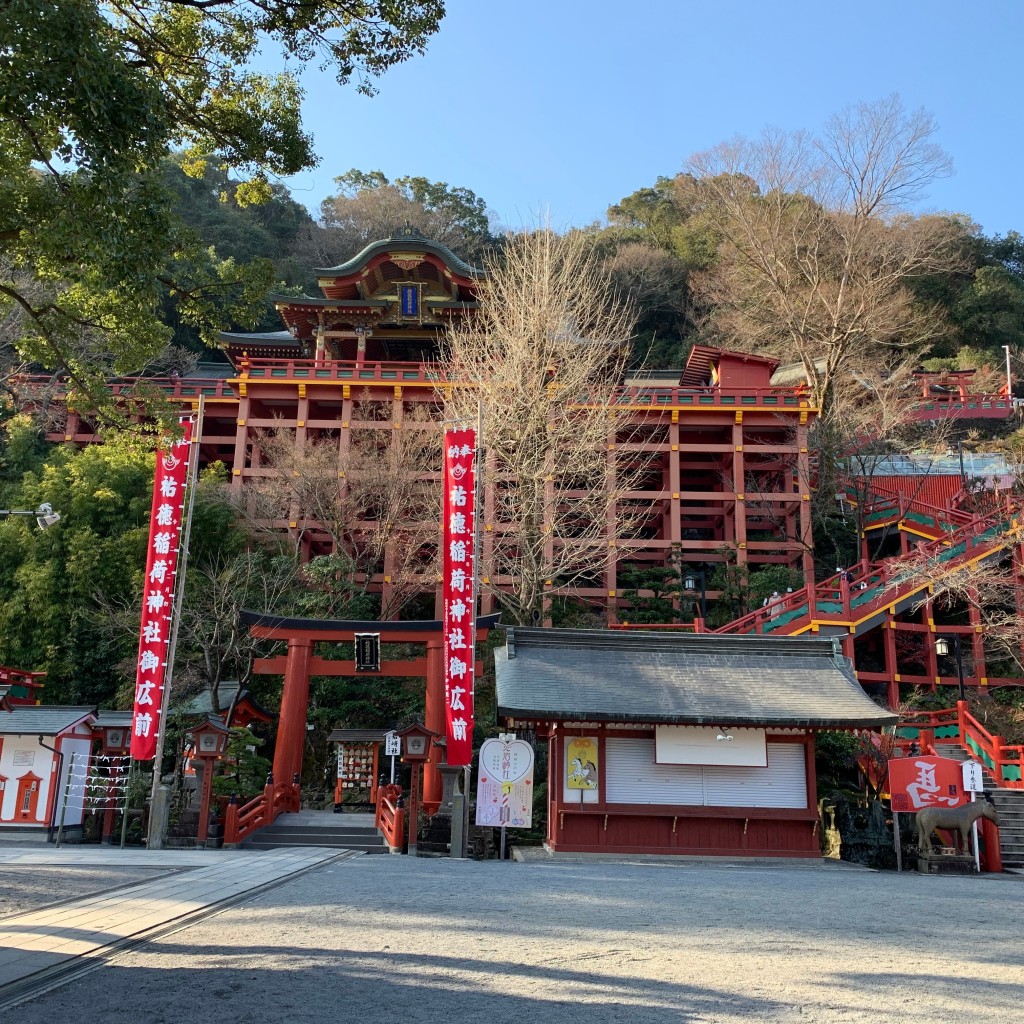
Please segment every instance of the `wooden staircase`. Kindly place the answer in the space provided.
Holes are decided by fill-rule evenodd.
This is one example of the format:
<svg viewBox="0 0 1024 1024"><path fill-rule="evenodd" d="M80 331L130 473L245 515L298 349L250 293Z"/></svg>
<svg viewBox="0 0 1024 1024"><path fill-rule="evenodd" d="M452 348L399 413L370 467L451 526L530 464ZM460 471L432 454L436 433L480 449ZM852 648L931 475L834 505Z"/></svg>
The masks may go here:
<svg viewBox="0 0 1024 1024"><path fill-rule="evenodd" d="M1018 509L1015 503L982 516L969 516L967 522L931 517L930 528L938 534L934 539L922 540L920 546L908 555L874 562L863 562L848 571L852 578L846 583L836 574L816 585L787 595L770 607L761 608L713 631L720 634L752 633L794 636L810 631L825 634L862 633L883 623L887 614L901 612L913 606L921 594L930 587L936 574L987 560L1005 549L1005 533L1019 530ZM894 522L906 522L908 509L890 509ZM923 527L924 513L917 509L914 522ZM946 525L955 527L950 533L942 532ZM927 565L929 573L919 571L923 563Z"/></svg>

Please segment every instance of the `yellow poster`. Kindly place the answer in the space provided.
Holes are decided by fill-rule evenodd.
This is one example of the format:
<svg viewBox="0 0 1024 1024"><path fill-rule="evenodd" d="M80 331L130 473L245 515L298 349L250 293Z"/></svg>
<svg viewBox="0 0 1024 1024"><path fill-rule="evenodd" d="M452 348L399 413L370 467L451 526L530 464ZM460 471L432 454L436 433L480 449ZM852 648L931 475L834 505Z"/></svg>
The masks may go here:
<svg viewBox="0 0 1024 1024"><path fill-rule="evenodd" d="M596 737L574 737L569 740L566 753L567 776L566 783L568 789L579 790L596 790L598 786L598 743Z"/></svg>

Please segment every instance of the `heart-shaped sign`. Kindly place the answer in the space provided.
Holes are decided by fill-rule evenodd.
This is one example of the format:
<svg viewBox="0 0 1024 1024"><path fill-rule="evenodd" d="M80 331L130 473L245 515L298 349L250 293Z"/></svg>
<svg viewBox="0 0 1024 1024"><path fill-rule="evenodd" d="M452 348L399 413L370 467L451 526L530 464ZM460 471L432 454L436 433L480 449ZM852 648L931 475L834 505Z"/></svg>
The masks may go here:
<svg viewBox="0 0 1024 1024"><path fill-rule="evenodd" d="M486 740L481 749L481 764L483 771L497 781L504 782L516 782L528 774L533 764L534 754L532 747L523 740L517 740L507 743L496 739Z"/></svg>

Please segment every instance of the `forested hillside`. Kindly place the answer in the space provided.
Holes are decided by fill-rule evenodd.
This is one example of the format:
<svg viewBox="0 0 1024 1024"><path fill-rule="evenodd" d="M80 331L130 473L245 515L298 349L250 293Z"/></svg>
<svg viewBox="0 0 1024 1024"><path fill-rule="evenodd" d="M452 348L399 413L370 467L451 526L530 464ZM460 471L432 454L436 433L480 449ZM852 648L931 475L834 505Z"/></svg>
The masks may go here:
<svg viewBox="0 0 1024 1024"><path fill-rule="evenodd" d="M324 199L314 217L279 184L265 204L240 206L226 174L210 166L200 180L186 176L175 161L166 162L164 183L175 193L177 213L220 258L239 263L265 259L271 263L275 292L318 294L313 269L347 260L369 243L412 226L444 244L469 263L479 263L486 250L500 246L505 228L488 215L486 201L469 188L407 175L390 182L382 173L351 170L337 177L338 192ZM579 229L603 258L612 286L635 301L641 312L633 345L633 364L655 369L681 366L691 345L697 341L745 346L741 337L730 336L715 318L714 294L708 285L720 263L722 240L708 196L692 173L678 173L610 203L606 222ZM915 223L938 224L945 236L945 267L908 274L903 280L919 311L938 320L926 339L900 338L889 354L903 354L905 341L923 367L931 369L1003 366L1005 344L1015 350L1024 343L1024 238L1016 232L993 237L979 233L967 212L916 218ZM201 352L196 330L177 320L173 300L166 299L165 311L179 341ZM231 323L238 330L281 328L273 308L265 306L261 320ZM800 360L798 348L781 337L772 348L786 362Z"/></svg>
<svg viewBox="0 0 1024 1024"><path fill-rule="evenodd" d="M992 388L999 387L1007 345L1018 371L1024 349L1024 238L1014 231L1001 238L982 235L967 211L919 214L912 211L923 178L945 172L928 119L905 112L894 100L863 108L814 148L797 138L765 138L725 145L696 156L684 168L609 201L607 219L572 231L587 250L597 255L608 291L631 299L638 313L631 343L633 368L682 367L691 346L698 342L772 354L784 362L798 364L824 412L816 441L822 474L846 450L910 451L920 444L939 443L876 409L905 392L911 368L988 367ZM281 329L267 292L317 294L315 268L337 264L355 255L365 244L413 226L474 265L501 253L511 229L498 223L485 198L470 187L416 176L416 167L391 180L378 170L337 169L336 190L311 210L277 183L258 190L216 160L166 156L145 184L184 241L175 259L184 277L157 276L146 285L151 306L133 307L109 329L106 313L77 333L65 323L49 346L8 292L0 337L7 378L18 368L67 373L84 394L99 378L89 374L156 372L169 358L223 358L207 344L219 329ZM0 496L5 507L32 508L49 500L65 517L59 531L34 532L22 518L0 522L0 662L50 672L49 700L117 703L134 654L152 465L151 444L109 428L109 444L82 451L47 446L11 386L0 437ZM216 689L225 678L246 677L252 646L237 630L237 609L248 605L318 615L372 616L380 612L372 596L345 582L354 575L343 555L302 566L286 539L261 533L220 486L226 470L215 466L203 482L179 655L180 690ZM870 136L888 138L889 147L865 158L878 177L855 183L835 140ZM821 538L849 528L835 521L834 489L825 481L815 522ZM654 587L650 578L624 578L628 590L652 590L652 618L672 604L672 578ZM768 576L741 584L756 597L796 581ZM12 272L26 293L46 292L23 268ZM399 708L378 706L358 719L392 719ZM325 708L364 698L342 693L327 694ZM979 432L961 431L960 440L977 447L989 443ZM712 578L711 587L731 595L733 580ZM837 545L822 544L831 571ZM909 171L900 162L906 151L919 158ZM169 338L180 356L159 351Z"/></svg>

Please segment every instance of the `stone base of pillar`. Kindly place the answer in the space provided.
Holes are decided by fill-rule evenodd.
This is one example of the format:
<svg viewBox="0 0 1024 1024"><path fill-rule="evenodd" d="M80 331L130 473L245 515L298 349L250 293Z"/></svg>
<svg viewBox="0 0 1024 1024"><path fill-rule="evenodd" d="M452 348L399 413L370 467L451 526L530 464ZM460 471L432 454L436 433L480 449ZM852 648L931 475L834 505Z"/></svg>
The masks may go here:
<svg viewBox="0 0 1024 1024"><path fill-rule="evenodd" d="M151 804L147 846L148 849L164 849L167 833L171 792L170 787L161 784L156 790Z"/></svg>

